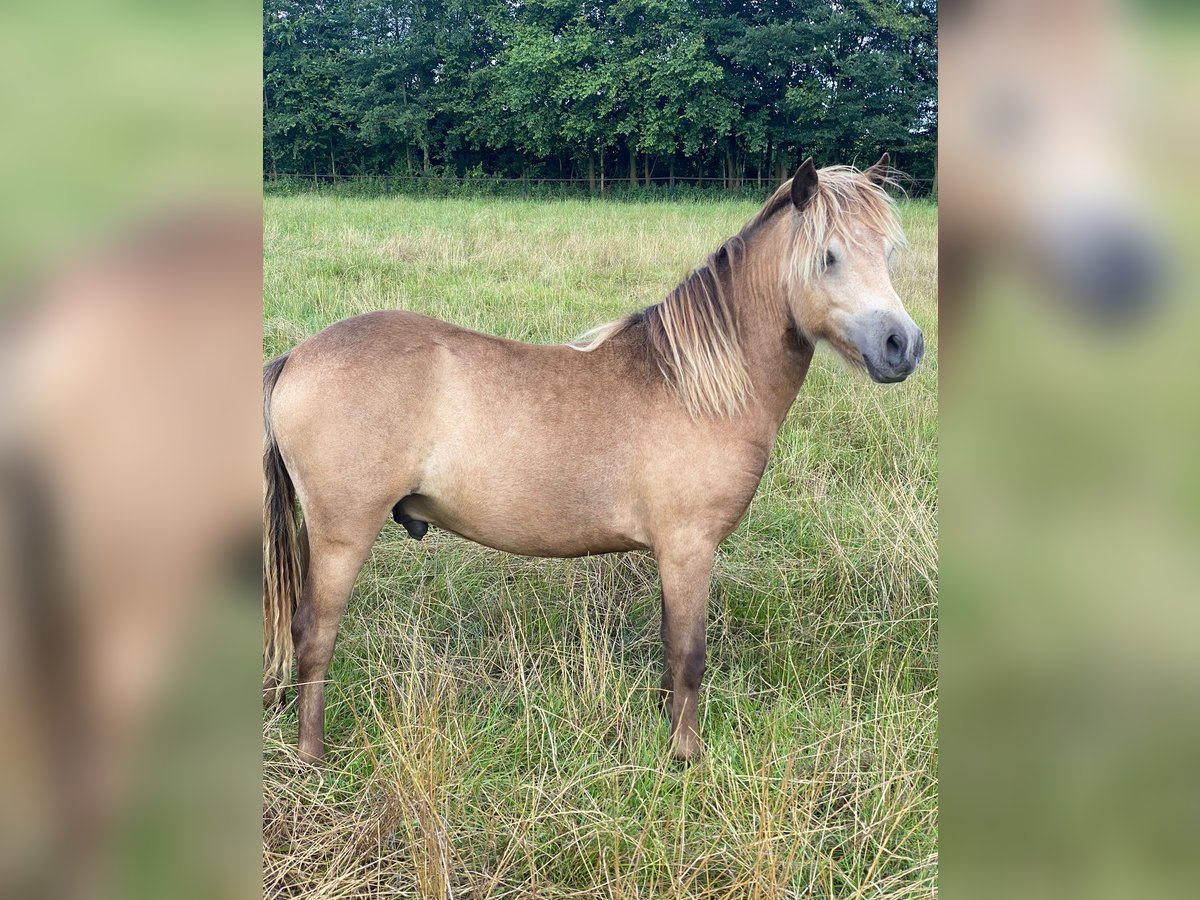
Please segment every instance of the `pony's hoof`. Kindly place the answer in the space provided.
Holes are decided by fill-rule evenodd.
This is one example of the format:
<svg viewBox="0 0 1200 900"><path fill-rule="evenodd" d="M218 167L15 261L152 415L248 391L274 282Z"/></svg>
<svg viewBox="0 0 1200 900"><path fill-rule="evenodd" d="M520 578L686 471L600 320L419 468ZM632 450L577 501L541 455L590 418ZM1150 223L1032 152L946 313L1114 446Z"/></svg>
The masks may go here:
<svg viewBox="0 0 1200 900"><path fill-rule="evenodd" d="M305 749L301 747L298 751L298 758L301 763L316 768L323 766L324 756L324 747Z"/></svg>
<svg viewBox="0 0 1200 900"><path fill-rule="evenodd" d="M265 710L276 709L280 709L285 705L286 697L284 684L273 679L268 679L264 681L262 692L263 700L263 707Z"/></svg>
<svg viewBox="0 0 1200 900"><path fill-rule="evenodd" d="M699 737L692 731L685 734L676 734L671 741L670 752L673 759L682 763L692 763L700 756L702 749Z"/></svg>

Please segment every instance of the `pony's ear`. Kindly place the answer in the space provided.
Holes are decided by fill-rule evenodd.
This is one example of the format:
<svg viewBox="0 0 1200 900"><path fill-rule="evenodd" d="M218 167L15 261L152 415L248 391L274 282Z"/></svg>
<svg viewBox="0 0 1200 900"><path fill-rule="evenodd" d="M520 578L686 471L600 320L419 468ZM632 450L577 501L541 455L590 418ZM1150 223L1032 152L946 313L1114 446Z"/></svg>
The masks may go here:
<svg viewBox="0 0 1200 900"><path fill-rule="evenodd" d="M888 178L891 168L891 161L889 152L884 152L877 163L866 170L864 174L872 181L878 185L882 186Z"/></svg>
<svg viewBox="0 0 1200 900"><path fill-rule="evenodd" d="M816 193L818 185L818 174L810 155L801 165L793 177L791 185L791 201L798 210L802 210Z"/></svg>

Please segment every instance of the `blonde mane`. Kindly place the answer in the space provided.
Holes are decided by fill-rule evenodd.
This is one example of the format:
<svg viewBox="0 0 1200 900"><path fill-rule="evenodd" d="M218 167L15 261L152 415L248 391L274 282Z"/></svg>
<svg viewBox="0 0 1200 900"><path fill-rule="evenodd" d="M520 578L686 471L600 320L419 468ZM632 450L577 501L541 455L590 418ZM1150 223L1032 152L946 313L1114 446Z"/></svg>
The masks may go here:
<svg viewBox="0 0 1200 900"><path fill-rule="evenodd" d="M644 325L650 351L667 384L693 417L734 415L744 407L752 386L738 333L738 310L732 294L732 278L757 230L782 210L791 208L791 180L785 181L740 231L726 241L659 303L593 329L568 346L584 352L591 352L634 325ZM833 238L852 245L859 242L852 227L856 222L900 245L905 241L887 185L896 185L889 170L874 180L851 166L832 166L818 171L818 189L800 214L791 217L788 245L781 261L782 282L791 290L803 290L825 270L826 249Z"/></svg>
<svg viewBox="0 0 1200 900"><path fill-rule="evenodd" d="M825 271L827 247L835 238L844 244L858 246L862 242L853 229L854 224L862 225L869 233L886 237L896 248L904 245L905 237L888 187L899 188L894 171L874 168L871 178L852 166L832 166L818 170L818 189L799 216L792 216L791 255L783 275L792 289L804 289ZM791 180L782 185L746 227L751 227L767 218L778 208L790 202Z"/></svg>

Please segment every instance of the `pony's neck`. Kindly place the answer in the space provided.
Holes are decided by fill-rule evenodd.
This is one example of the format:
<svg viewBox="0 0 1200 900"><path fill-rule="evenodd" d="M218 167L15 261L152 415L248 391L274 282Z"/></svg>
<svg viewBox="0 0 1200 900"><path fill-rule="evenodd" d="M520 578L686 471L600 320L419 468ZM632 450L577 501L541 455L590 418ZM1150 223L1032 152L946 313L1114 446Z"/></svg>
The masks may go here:
<svg viewBox="0 0 1200 900"><path fill-rule="evenodd" d="M733 267L728 275L738 321L738 335L757 405L778 424L783 419L804 381L815 349L796 329L783 287L781 275L781 250L786 241L784 231L788 226L785 217L775 217L772 221L764 222L746 244L745 255L741 265Z"/></svg>

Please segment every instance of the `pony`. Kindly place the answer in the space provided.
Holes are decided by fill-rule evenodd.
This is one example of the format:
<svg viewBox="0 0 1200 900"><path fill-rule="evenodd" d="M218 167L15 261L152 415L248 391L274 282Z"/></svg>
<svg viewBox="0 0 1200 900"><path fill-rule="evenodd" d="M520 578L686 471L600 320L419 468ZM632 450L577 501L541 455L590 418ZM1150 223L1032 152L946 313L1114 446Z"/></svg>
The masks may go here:
<svg viewBox="0 0 1200 900"><path fill-rule="evenodd" d="M270 362L264 369L264 700L278 702L295 656L298 679L299 756L316 763L324 754L324 686L340 622L358 573L389 514L419 540L432 525L497 550L554 558L649 549L657 562L661 583L662 701L670 721L670 754L691 761L701 750L697 703L706 657L706 611L715 550L740 522L761 479L779 428L805 379L817 342L824 341L878 383L902 382L923 358L924 340L890 282L889 259L904 238L887 186L893 182L888 155L864 172L846 165L817 169L808 158L736 235L730 237L660 303L604 325L571 344L535 345L494 337L406 311L376 311L337 322Z"/></svg>
<svg viewBox="0 0 1200 900"><path fill-rule="evenodd" d="M940 326L957 329L971 320L982 275L992 270L1019 273L1036 298L1060 305L1076 322L1120 326L1141 321L1159 307L1169 281L1170 259L1153 211L1146 207L1148 172L1123 100L1130 93L1120 30L1123 23L1113 4L1084 0L1009 0L1003 3L953 3L942 6L939 19L939 104L946 114L940 120L938 168L940 237Z"/></svg>

